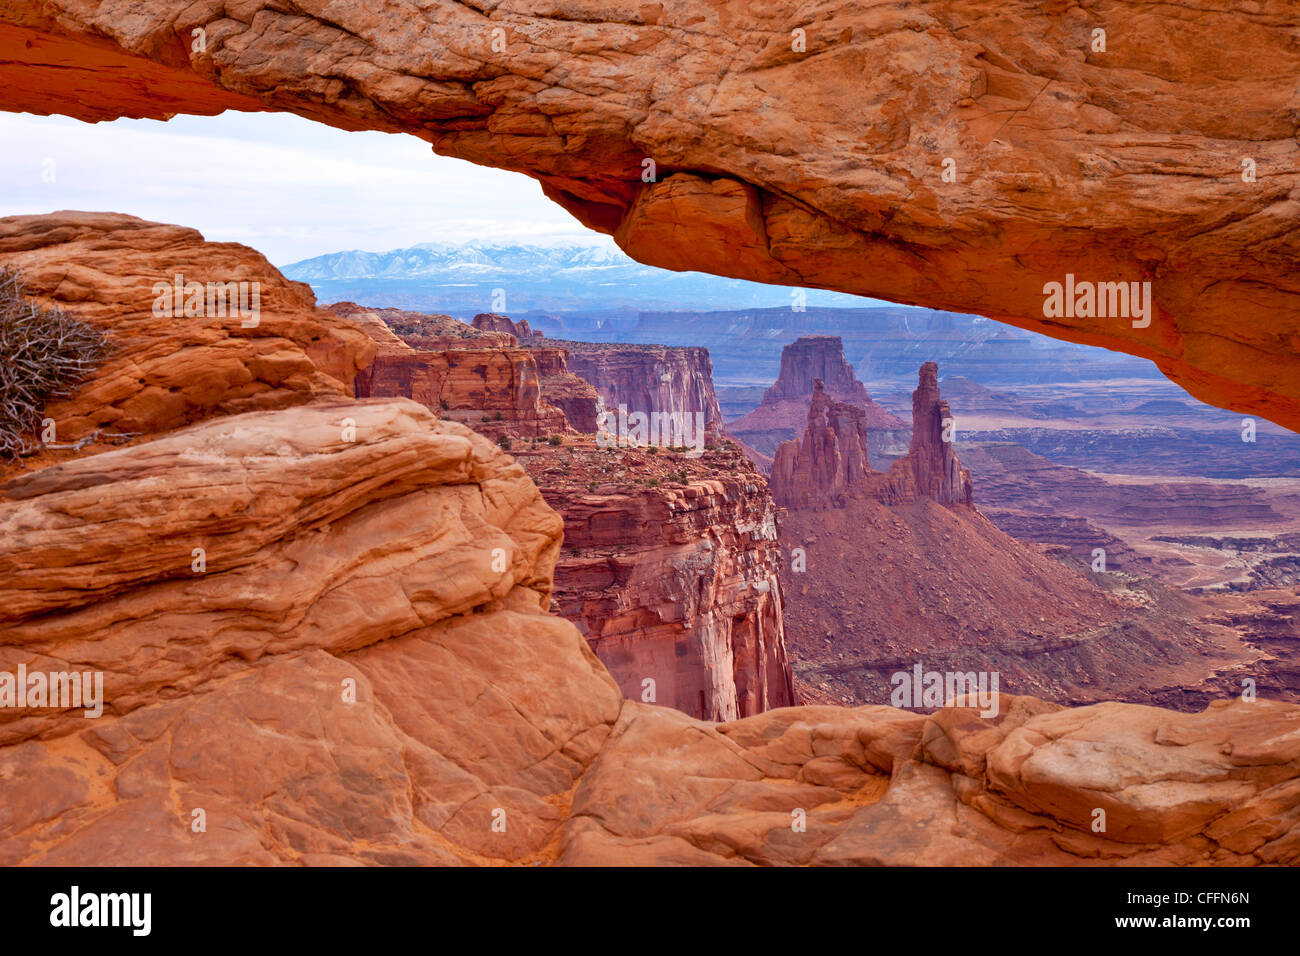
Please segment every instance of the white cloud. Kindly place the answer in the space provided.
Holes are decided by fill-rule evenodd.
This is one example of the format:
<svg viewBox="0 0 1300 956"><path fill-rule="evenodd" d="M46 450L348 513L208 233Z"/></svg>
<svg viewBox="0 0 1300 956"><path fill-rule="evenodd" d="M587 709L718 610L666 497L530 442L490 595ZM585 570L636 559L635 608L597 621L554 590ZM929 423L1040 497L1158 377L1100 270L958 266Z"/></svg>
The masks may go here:
<svg viewBox="0 0 1300 956"><path fill-rule="evenodd" d="M329 252L354 249L381 251L432 241L462 242L488 238L546 242L566 240L610 246L612 240L590 232L542 195L539 184L525 176L435 155L426 143L408 135L341 131L285 113L226 113L213 117L179 116L168 122L131 119L93 125L65 118L0 113L0 215L44 213L60 209L113 211L196 228L212 241L237 241L255 247L278 265Z"/></svg>

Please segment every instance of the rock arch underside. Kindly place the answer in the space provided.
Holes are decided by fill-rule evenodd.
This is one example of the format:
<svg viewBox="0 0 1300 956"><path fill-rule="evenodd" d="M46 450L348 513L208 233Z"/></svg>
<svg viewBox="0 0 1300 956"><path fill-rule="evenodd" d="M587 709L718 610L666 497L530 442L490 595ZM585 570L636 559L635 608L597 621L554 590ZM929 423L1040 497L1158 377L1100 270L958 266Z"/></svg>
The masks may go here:
<svg viewBox="0 0 1300 956"><path fill-rule="evenodd" d="M1300 427L1300 238L1295 227L1300 211L1300 50L1293 2L1260 2L1249 10L1120 2L1058 3L957 0L925 2L619 2L615 0L346 2L7 0L0 2L0 81L4 109L98 120L240 110L283 110L338 127L412 133L447 155L529 174L557 202L643 263L777 283L826 288L986 316L1053 336L1144 356L1200 400ZM1136 328L1128 318L1044 318L1044 286L1069 275L1088 282L1150 282L1155 307L1149 326ZM647 158L655 162L655 182L642 181Z"/></svg>
<svg viewBox="0 0 1300 956"><path fill-rule="evenodd" d="M538 397L537 379L570 371L521 354L515 328L462 353L437 381L467 377L470 360L498 403L492 423L427 386L423 403L405 378L432 344L412 349L375 313L351 302L322 307L252 249L208 242L192 229L95 212L0 217L0 265L20 269L30 295L113 329L123 346L72 395L50 406L62 437L120 429L121 446L55 445L0 477L0 673L37 660L43 669L103 674L105 719L88 726L71 707L0 709L0 864L1294 864L1300 861L1300 704L1275 699L1215 699L1200 714L1114 701L1067 708L1031 696L1003 695L1001 709L785 706L794 696L781 631L775 507L761 477L735 450L645 497L611 504L619 493L585 481L559 487L571 507L554 505L523 466L523 434L538 439L565 416ZM411 132L436 152L527 174L589 228L611 234L638 261L735 277L825 288L979 315L1149 359L1201 400L1300 428L1300 78L1296 4L1261 0L1249 11L1115 2L613 2L613 0L0 0L0 109L91 120L227 111L288 111L341 129ZM708 604L698 668L736 685L728 704L699 718L630 692L589 636L552 610L565 561L574 602L615 582L668 609ZM154 311L142 278L215 265L266 286L257 330L236 323L176 324ZM1149 325L1128 318L1046 318L1043 286L1149 281L1155 306ZM969 476L952 456L893 470L907 488L938 471L950 482L930 497L971 513ZM825 397L824 446L867 431ZM912 407L946 415L932 364L923 367ZM639 635L665 621L639 609L591 612ZM644 566L615 553L607 536L646 535ZM678 356L684 379L708 380L704 351ZM937 500L912 503L935 529L956 521ZM596 389L564 378L573 403L595 413ZM665 684L680 622L663 632ZM711 578L700 573L698 542L707 540ZM209 829L196 838L190 815L201 808Z"/></svg>

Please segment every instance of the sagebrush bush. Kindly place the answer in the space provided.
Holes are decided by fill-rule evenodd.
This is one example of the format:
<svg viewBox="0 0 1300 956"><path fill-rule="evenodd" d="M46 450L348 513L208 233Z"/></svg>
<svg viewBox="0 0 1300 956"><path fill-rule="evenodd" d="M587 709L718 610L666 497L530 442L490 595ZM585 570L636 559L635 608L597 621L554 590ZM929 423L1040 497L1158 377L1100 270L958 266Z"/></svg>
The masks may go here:
<svg viewBox="0 0 1300 956"><path fill-rule="evenodd" d="M36 447L35 434L48 402L67 393L102 361L108 350L108 339L102 331L56 308L45 308L26 298L18 272L0 266L0 458L14 458Z"/></svg>

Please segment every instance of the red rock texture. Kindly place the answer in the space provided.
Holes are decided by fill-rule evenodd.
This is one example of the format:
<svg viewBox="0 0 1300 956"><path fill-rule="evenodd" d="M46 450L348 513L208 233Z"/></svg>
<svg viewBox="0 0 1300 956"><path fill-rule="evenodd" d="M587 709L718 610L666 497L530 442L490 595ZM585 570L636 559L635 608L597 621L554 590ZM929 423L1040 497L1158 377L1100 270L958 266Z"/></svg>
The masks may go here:
<svg viewBox="0 0 1300 956"><path fill-rule="evenodd" d="M593 434L598 430L598 419L604 405L600 395L594 386L568 369L569 352L559 348L533 348L531 350L539 372L541 394L545 401L562 410L570 427L580 433ZM536 341L540 336L534 335L531 341Z"/></svg>
<svg viewBox="0 0 1300 956"><path fill-rule="evenodd" d="M733 719L796 703L785 645L774 505L762 480L736 448L717 448L698 458L662 449L600 449L589 439L569 440L561 448L520 446L513 449L548 501L565 519L564 543L555 570L555 610L576 625L630 700L652 700L705 720ZM648 697L646 681L653 681L653 696Z"/></svg>
<svg viewBox="0 0 1300 956"><path fill-rule="evenodd" d="M725 432L765 455L774 455L781 442L800 436L808 420L809 398L813 393L814 382L820 380L829 399L860 407L863 425L883 441L896 439L906 431L907 424L872 400L844 357L840 336L813 335L802 337L783 348L779 378L764 394L759 407L726 425Z"/></svg>
<svg viewBox="0 0 1300 956"><path fill-rule="evenodd" d="M1284 729L1298 717L1296 704L1219 702L1195 716L1124 704L1103 704L1074 709L1008 696L997 719L980 719L970 708L947 708L927 718L888 707L782 709L733 723L711 726L629 701L577 791L561 845L560 863L580 865L1153 865L1295 863L1295 826L1288 812L1296 804L1297 746ZM1106 832L1092 832L1097 808L1106 811ZM793 827L801 809L807 828Z"/></svg>
<svg viewBox="0 0 1300 956"><path fill-rule="evenodd" d="M1300 253L1292 204L1300 168L1291 113L1300 60L1290 19L1269 10L1084 6L978 0L860 4L836 0L809 13L792 0L774 3L638 5L596 0L575 16L511 2L483 11L447 0L420 7L341 1L320 12L256 0L233 7L221 2L10 0L0 5L6 108L96 120L240 108L284 110L344 128L413 132L444 154L532 174L551 197L646 264L850 292L990 317L1064 338L1144 355L1201 400L1300 426L1300 292L1292 280ZM1152 324L1137 328L1126 318L1048 318L1043 287L1069 274L1090 282L1152 282ZM646 158L656 161L654 181L642 181ZM1109 31L1106 50L1094 49L1096 30ZM208 31L201 50L191 40L195 27Z"/></svg>
<svg viewBox="0 0 1300 956"><path fill-rule="evenodd" d="M936 364L928 361L920 368L918 388L913 393L914 425L909 453L895 460L886 474L869 467L866 413L859 405L833 401L817 379L807 415L807 427L802 439L783 442L778 448L771 467L770 484L775 501L792 509L839 507L849 498L869 498L889 504L904 504L925 496L943 505L973 508L973 488L969 472L961 466L953 447L955 429L948 432L949 440L944 440L946 423L953 419L946 403L938 393Z"/></svg>
<svg viewBox="0 0 1300 956"><path fill-rule="evenodd" d="M920 367L918 388L913 392L913 426L911 443L908 455L918 493L947 506L958 505L973 507L972 483L969 471L963 467L955 452L956 431L954 421L947 402L942 399L939 392L936 362L926 362Z"/></svg>
<svg viewBox="0 0 1300 956"><path fill-rule="evenodd" d="M519 343L535 338L544 338L544 333L532 330L527 320L523 319L516 322L504 315L493 313L479 313L472 321L472 327L479 330L505 333L514 336Z"/></svg>
<svg viewBox="0 0 1300 956"><path fill-rule="evenodd" d="M358 372L355 385L357 397L404 397L413 399L443 418L463 422L491 437L512 436L546 436L569 429L565 413L542 397L542 380L534 354L526 349L493 345L474 347L482 336L503 336L498 332L479 332L456 322L472 334L461 339L445 335L430 336L423 327L411 339L421 343L433 341L440 349L413 348L395 330L395 326L379 312L357 308L346 315L375 339L379 350L370 366ZM332 307L351 309L351 303Z"/></svg>
<svg viewBox="0 0 1300 956"><path fill-rule="evenodd" d="M256 251L235 243L207 243L196 230L110 213L61 212L48 215L0 217L0 264L19 270L29 296L64 310L111 333L112 354L74 394L47 407L59 443L73 442L97 432L155 435L214 415L284 407L315 399L340 399L350 395L356 373L372 360L376 346L352 324L317 306L308 285L287 280ZM171 285L179 272L187 282L257 282L260 288L258 324L246 328L240 315L155 316L155 282Z"/></svg>
<svg viewBox="0 0 1300 956"><path fill-rule="evenodd" d="M707 349L702 348L643 345L581 343L552 340L569 351L568 369L597 388L606 409L615 412L620 405L625 405L629 413L703 414L706 428L711 433L721 427L722 417L712 380L712 365Z"/></svg>

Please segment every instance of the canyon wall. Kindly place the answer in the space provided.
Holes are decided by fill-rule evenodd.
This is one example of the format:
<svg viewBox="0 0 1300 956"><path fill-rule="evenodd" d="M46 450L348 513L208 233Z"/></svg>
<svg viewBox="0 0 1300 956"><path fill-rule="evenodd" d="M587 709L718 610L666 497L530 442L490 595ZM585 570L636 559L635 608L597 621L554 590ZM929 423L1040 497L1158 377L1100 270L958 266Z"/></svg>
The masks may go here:
<svg viewBox="0 0 1300 956"><path fill-rule="evenodd" d="M378 349L372 364L356 374L356 397L410 397L443 418L463 422L491 437L545 437L570 427L564 411L547 401L536 356L531 350L495 344L508 338L499 331L481 332L450 318L446 319L461 329L429 327L441 317L415 313L395 315L396 310L369 310L346 302L331 307L357 322L376 342ZM546 356L550 382L564 384L563 354ZM595 417L594 401L588 396L589 408L583 420ZM581 395L570 394L569 403L580 410ZM438 348L412 348L410 341ZM406 329L411 338L397 334Z"/></svg>
<svg viewBox="0 0 1300 956"><path fill-rule="evenodd" d="M820 381L829 400L857 406L862 410L862 422L874 445L894 446L905 440L907 424L872 400L844 356L840 336L811 335L802 337L782 348L779 378L765 392L759 407L726 425L725 432L766 457L774 455L780 443L801 436L808 419L809 401L816 381Z"/></svg>
<svg viewBox="0 0 1300 956"><path fill-rule="evenodd" d="M259 0L237 5L169 0L52 0L36 5L11 0L0 5L0 74L6 109L96 120L242 109L286 111L343 128L413 133L440 153L531 174L550 197L645 264L800 286L814 286L990 317L1066 339L1144 355L1198 398L1296 426L1300 423L1300 290L1293 281L1300 250L1293 195L1300 178L1292 107L1300 60L1290 19L1270 9L1157 8L1129 1L1098 7L978 0L862 4L834 0L811 11L792 0L720 5L701 0L631 9L607 0L586 4L578 18L511 1L485 11L450 0L419 4L330 3L327 14ZM1072 281L1138 283L1141 310L1048 312L1047 287ZM642 181L646 159L656 163L653 181Z"/></svg>
<svg viewBox="0 0 1300 956"><path fill-rule="evenodd" d="M571 428L579 432L588 434L597 432L599 414L604 410L604 404L601 396L594 386L568 368L569 351L559 348L543 348L531 347L531 351L538 369L541 393L546 401L562 410Z"/></svg>
<svg viewBox="0 0 1300 956"><path fill-rule="evenodd" d="M570 342L553 342L569 350L569 370L595 386L608 410L614 411L624 404L629 413L702 414L706 428L711 432L721 427L722 417L712 382L712 366L707 349L645 345L616 345Z"/></svg>
<svg viewBox="0 0 1300 956"><path fill-rule="evenodd" d="M534 338L544 338L544 333L532 330L529 323L526 319L522 319L517 322L504 315L495 313L481 313L474 316L471 325L475 330L497 332L511 335L518 342L524 342Z"/></svg>
<svg viewBox="0 0 1300 956"><path fill-rule="evenodd" d="M760 476L738 450L726 445L698 456L665 448L603 448L590 436L574 436L560 447L528 445L514 449L518 459L565 522L564 541L555 569L553 610L576 624L629 699L659 702L704 720L732 719L795 703L785 646L782 597L777 574L782 555L776 544L775 507Z"/></svg>

